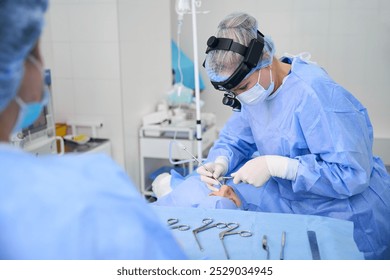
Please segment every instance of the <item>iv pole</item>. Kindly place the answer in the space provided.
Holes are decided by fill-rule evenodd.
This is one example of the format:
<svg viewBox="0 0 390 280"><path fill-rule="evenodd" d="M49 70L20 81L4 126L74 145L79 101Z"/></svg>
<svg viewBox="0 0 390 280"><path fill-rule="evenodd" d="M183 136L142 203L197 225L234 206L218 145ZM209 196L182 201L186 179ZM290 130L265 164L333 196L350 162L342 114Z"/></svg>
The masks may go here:
<svg viewBox="0 0 390 280"><path fill-rule="evenodd" d="M192 13L193 44L194 66L194 77L196 114L196 130L197 150L198 162L202 162L202 129L200 107L200 92L199 73L198 54L197 35L196 6L201 0L180 0L176 0L176 12L181 20L182 20L184 14ZM190 1L191 1L191 9L190 6ZM206 11L202 13L207 13Z"/></svg>
<svg viewBox="0 0 390 280"><path fill-rule="evenodd" d="M196 128L197 150L197 154L199 162L202 162L202 127L201 123L200 102L200 95L199 74L198 55L197 34L197 30L196 11L195 0L191 0L192 19L193 41L194 68L195 95L196 111Z"/></svg>

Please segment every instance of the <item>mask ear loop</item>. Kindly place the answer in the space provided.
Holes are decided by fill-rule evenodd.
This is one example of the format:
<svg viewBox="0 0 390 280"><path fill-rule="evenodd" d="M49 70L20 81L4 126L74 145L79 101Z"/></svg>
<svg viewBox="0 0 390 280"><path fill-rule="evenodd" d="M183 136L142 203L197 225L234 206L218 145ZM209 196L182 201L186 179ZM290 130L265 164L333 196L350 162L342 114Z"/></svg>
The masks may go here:
<svg viewBox="0 0 390 280"><path fill-rule="evenodd" d="M27 60L33 64L38 70L41 74L42 78L44 77L44 70L42 65L34 56L30 54L30 55L27 56Z"/></svg>
<svg viewBox="0 0 390 280"><path fill-rule="evenodd" d="M42 77L44 77L43 72L44 72L43 67L42 67L40 62L32 55L31 54L27 56L27 60L40 72ZM15 96L15 100L18 105L21 108L25 108L23 107L27 106L26 102L23 101L19 95ZM44 97L43 95L42 100Z"/></svg>
<svg viewBox="0 0 390 280"><path fill-rule="evenodd" d="M259 70L259 74L257 83L260 84L261 70L260 68Z"/></svg>

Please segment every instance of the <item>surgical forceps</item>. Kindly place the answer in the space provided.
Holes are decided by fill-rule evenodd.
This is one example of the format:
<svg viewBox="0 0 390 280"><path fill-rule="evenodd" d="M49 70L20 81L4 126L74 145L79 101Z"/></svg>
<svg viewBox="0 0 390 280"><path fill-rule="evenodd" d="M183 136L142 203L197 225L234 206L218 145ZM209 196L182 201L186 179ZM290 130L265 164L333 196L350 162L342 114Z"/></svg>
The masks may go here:
<svg viewBox="0 0 390 280"><path fill-rule="evenodd" d="M176 218L169 218L167 221L167 223L170 227L172 229L177 229L181 231L185 231L190 229L190 226L188 225L175 225L180 221Z"/></svg>
<svg viewBox="0 0 390 280"><path fill-rule="evenodd" d="M253 235L250 231L237 231L233 232L232 230L233 230L239 227L239 224L237 223L230 223L228 227L230 229L221 232L219 233L219 237L222 243L227 260L228 259L230 259L230 257L227 251L224 241L224 237L230 235L235 235L237 234L241 236L242 237L249 237Z"/></svg>
<svg viewBox="0 0 390 280"><path fill-rule="evenodd" d="M270 258L270 253L268 244L267 240L267 236L265 235L263 235L262 243L262 247L267 253L267 260L271 259Z"/></svg>
<svg viewBox="0 0 390 280"><path fill-rule="evenodd" d="M206 171L211 172L209 173L213 174L204 164L189 151L188 151L187 147L183 144L179 142L175 141L179 147L191 156L199 165L200 166L204 167ZM216 180L220 186L221 187L222 187L222 183L216 178L215 179L213 175L212 178Z"/></svg>
<svg viewBox="0 0 390 280"><path fill-rule="evenodd" d="M202 226L197 228L192 231L196 241L198 245L200 250L202 251L204 250L200 243L200 242L197 236L198 233L214 227L221 229L228 227L229 229L230 224L220 222L216 223L213 223L213 219L211 218L204 218L202 221L203 225Z"/></svg>

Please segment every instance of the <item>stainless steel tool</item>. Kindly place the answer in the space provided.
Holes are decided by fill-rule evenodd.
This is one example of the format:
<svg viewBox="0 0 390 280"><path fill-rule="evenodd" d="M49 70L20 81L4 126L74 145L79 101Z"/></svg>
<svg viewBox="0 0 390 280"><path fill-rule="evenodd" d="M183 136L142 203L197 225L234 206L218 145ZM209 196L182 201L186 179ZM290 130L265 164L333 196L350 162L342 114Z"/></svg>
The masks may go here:
<svg viewBox="0 0 390 280"><path fill-rule="evenodd" d="M222 243L227 260L228 259L230 259L230 256L227 250L226 246L224 242L224 237L230 235L239 235L242 237L249 237L253 235L250 231L237 231L233 232L232 230L233 230L239 227L239 224L235 223L234 223L227 224L231 226L231 227L228 226L229 229L224 231L220 232L219 237Z"/></svg>
<svg viewBox="0 0 390 280"><path fill-rule="evenodd" d="M312 259L315 260L319 260L321 259L319 249L316 235L315 231L314 231L308 230L310 231L307 231L308 238L310 246L310 248L312 255Z"/></svg>
<svg viewBox="0 0 390 280"><path fill-rule="evenodd" d="M267 260L271 259L270 258L269 245L268 247L267 236L265 235L263 235L262 243L262 247L267 253Z"/></svg>
<svg viewBox="0 0 390 280"><path fill-rule="evenodd" d="M204 167L206 171L210 172L212 174L214 173L212 172L197 158L189 151L188 150L186 146L181 143L176 141L177 145L183 150L189 154L199 165ZM212 178L216 180L221 187L222 185L222 184L216 177L215 179L212 175Z"/></svg>
<svg viewBox="0 0 390 280"><path fill-rule="evenodd" d="M280 260L284 260L284 251L286 240L286 232L284 231L282 232L281 243L280 259Z"/></svg>
<svg viewBox="0 0 390 280"><path fill-rule="evenodd" d="M204 250L198 238L198 233L214 227L221 229L228 227L229 227L229 224L223 223L222 222L214 223L212 218L204 218L202 221L203 225L197 228L192 231L195 239L198 245L200 250L202 251Z"/></svg>
<svg viewBox="0 0 390 280"><path fill-rule="evenodd" d="M179 222L180 221L176 218L169 218L167 221L168 226L170 226L170 229L177 229L181 231L185 231L190 229L190 226L188 225L182 224L178 224Z"/></svg>

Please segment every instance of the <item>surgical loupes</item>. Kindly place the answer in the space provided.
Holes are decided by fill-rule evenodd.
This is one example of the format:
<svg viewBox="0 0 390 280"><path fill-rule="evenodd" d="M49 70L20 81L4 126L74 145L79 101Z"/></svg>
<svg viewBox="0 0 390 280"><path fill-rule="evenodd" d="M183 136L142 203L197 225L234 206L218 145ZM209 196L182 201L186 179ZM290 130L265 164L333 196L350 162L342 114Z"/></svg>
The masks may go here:
<svg viewBox="0 0 390 280"><path fill-rule="evenodd" d="M226 246L224 242L224 237L230 235L239 235L242 237L248 237L252 236L252 233L249 231L237 231L233 232L233 230L239 227L239 224L235 223L230 223L227 225L229 229L221 232L219 233L219 237L223 246L226 257L229 261L230 257L230 256L227 250Z"/></svg>
<svg viewBox="0 0 390 280"><path fill-rule="evenodd" d="M198 245L200 250L202 251L204 250L203 247L202 247L197 235L198 233L214 227L221 229L228 227L228 224L219 222L220 223L214 223L213 225L213 219L211 218L204 218L202 221L203 225L201 227L197 228L192 231L196 241Z"/></svg>

